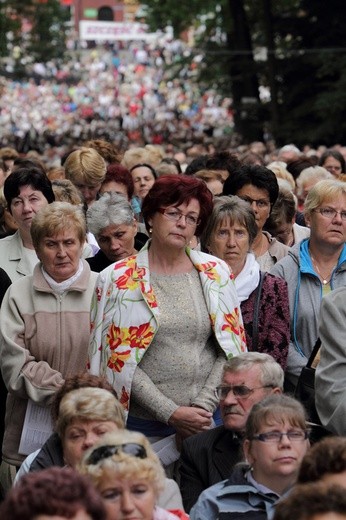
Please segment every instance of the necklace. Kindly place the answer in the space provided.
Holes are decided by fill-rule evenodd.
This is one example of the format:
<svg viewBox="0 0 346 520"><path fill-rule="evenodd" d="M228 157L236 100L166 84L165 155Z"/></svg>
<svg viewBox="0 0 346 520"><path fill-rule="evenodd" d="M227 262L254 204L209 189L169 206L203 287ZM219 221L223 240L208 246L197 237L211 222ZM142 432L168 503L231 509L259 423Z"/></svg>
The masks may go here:
<svg viewBox="0 0 346 520"><path fill-rule="evenodd" d="M324 276L321 272L316 261L310 252L311 259L314 267L318 274L321 281L323 285L327 285L330 281L332 276L333 271L336 266L334 265L327 276Z"/></svg>

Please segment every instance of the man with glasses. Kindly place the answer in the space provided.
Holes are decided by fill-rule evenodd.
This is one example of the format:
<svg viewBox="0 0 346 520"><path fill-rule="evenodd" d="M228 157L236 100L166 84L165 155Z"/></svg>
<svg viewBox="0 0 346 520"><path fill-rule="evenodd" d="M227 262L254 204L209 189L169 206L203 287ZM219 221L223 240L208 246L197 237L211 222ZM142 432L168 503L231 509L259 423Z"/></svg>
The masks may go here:
<svg viewBox="0 0 346 520"><path fill-rule="evenodd" d="M243 460L242 445L242 436L248 416L254 404L260 401L269 394L281 393L283 388L284 373L281 367L270 355L256 352L248 352L233 358L224 364L221 384L216 389L216 393L220 401L220 409L223 425L208 431L193 436L185 440L182 447L180 473L181 477L180 486L185 510L189 512L203 490L218 482L227 478L235 464Z"/></svg>

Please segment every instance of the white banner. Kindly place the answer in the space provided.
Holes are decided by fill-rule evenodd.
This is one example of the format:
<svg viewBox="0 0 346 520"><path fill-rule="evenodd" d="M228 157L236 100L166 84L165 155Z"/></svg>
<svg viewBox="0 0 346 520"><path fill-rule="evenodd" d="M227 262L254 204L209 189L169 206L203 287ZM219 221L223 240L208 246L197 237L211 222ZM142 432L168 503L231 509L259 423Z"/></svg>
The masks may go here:
<svg viewBox="0 0 346 520"><path fill-rule="evenodd" d="M146 33L146 25L138 23L112 22L92 21L81 20L79 23L79 34L80 40L112 41L117 40L151 40L156 37L156 33Z"/></svg>

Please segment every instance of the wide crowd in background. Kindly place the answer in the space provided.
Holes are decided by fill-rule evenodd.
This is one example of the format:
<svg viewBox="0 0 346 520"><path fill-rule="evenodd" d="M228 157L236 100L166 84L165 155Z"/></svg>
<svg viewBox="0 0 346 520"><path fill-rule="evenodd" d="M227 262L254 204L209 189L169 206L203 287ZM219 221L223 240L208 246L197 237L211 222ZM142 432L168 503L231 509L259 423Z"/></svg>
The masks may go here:
<svg viewBox="0 0 346 520"><path fill-rule="evenodd" d="M0 306L0 431L2 448L0 517L5 520L35 520L52 516L89 520L171 520L233 518L245 520L318 520L345 517L346 433L345 339L346 335L346 146L342 143L299 147L292 141L279 148L271 138L242 145L234 136L231 99L195 85L193 67L183 68L176 80L169 77L169 68L184 57L184 45L171 40L165 46L134 44L78 51L79 60L33 65L31 79L22 82L1 78L0 119ZM307 401L299 390L306 366L316 378Z"/></svg>

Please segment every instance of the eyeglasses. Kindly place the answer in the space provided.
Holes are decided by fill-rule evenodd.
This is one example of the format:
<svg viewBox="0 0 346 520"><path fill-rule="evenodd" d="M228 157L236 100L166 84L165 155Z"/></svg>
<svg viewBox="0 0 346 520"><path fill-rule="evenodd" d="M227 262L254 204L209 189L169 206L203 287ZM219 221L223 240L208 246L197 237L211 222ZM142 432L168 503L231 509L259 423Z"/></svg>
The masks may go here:
<svg viewBox="0 0 346 520"><path fill-rule="evenodd" d="M94 465L102 460L110 457L121 452L142 459L147 458L147 454L146 449L142 445L135 443L126 443L119 445L107 445L101 446L97 448L93 451L89 457L86 462L89 465Z"/></svg>
<svg viewBox="0 0 346 520"><path fill-rule="evenodd" d="M169 220L177 222L181 220L182 217L186 218L185 219L186 224L190 226L196 226L199 224L200 220L199 218L192 215L185 215L179 211L177 210L160 208L157 210Z"/></svg>
<svg viewBox="0 0 346 520"><path fill-rule="evenodd" d="M265 199L253 199L247 196L240 196L241 199L247 202L248 202L251 206L254 202L259 209L263 209L269 207L271 202Z"/></svg>
<svg viewBox="0 0 346 520"><path fill-rule="evenodd" d="M324 168L328 169L326 170L330 170L341 171L342 170L341 166L325 165L324 164Z"/></svg>
<svg viewBox="0 0 346 520"><path fill-rule="evenodd" d="M341 219L344 221L346 221L346 212L345 210L341 211L338 211L332 208L318 208L314 209L314 211L319 213L324 217L330 219L336 218L335 217L336 215L340 215Z"/></svg>
<svg viewBox="0 0 346 520"><path fill-rule="evenodd" d="M221 385L215 388L215 393L216 397L220 400L225 400L231 390L235 397L241 398L245 399L249 397L255 390L265 388L273 388L273 385L266 385L258 387L250 388L244 385L238 385L232 386Z"/></svg>
<svg viewBox="0 0 346 520"><path fill-rule="evenodd" d="M255 435L248 440L256 440L267 443L276 443L281 442L283 436L287 436L290 441L296 442L305 440L309 438L310 430L293 430L286 432L272 431L256 435Z"/></svg>

